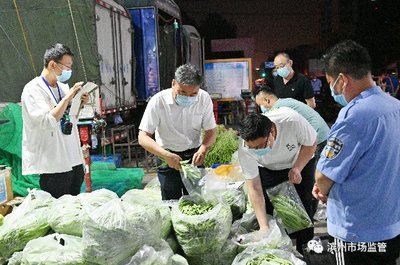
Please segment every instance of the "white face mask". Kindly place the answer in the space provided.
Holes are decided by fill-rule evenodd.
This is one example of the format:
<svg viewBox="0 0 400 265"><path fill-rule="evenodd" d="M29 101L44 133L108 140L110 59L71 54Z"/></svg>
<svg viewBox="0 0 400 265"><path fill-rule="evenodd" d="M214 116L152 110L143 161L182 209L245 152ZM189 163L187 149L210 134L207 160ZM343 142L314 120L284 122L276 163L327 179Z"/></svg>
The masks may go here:
<svg viewBox="0 0 400 265"><path fill-rule="evenodd" d="M196 98L196 96L186 96L178 94L177 94L175 98L176 101L178 105L185 107L187 107L191 105L195 102Z"/></svg>
<svg viewBox="0 0 400 265"><path fill-rule="evenodd" d="M333 84L334 85L330 85L331 94L335 101L341 105L342 106L346 106L348 103L345 98L343 92L339 95L336 95L335 90L334 92L334 87L335 87L339 79L340 75L339 75Z"/></svg>
<svg viewBox="0 0 400 265"><path fill-rule="evenodd" d="M62 74L58 76L57 75L57 80L60 82L65 82L70 79L70 78L72 74L72 70L62 70Z"/></svg>

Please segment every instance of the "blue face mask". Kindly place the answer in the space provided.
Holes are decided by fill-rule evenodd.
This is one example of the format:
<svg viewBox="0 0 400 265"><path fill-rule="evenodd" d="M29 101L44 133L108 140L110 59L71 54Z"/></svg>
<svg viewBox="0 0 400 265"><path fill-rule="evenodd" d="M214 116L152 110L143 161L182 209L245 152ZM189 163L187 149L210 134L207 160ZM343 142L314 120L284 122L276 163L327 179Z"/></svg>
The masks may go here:
<svg viewBox="0 0 400 265"><path fill-rule="evenodd" d="M267 108L262 105L260 107L262 113L264 113L269 112L269 108Z"/></svg>
<svg viewBox="0 0 400 265"><path fill-rule="evenodd" d="M342 106L346 106L348 103L345 98L343 94L343 93L339 95L336 95L335 90L334 92L334 87L335 87L338 81L340 76L338 76L338 77L332 86L330 86L331 94L335 101L338 103Z"/></svg>
<svg viewBox="0 0 400 265"><path fill-rule="evenodd" d="M261 157L269 153L272 149L268 147L264 148L256 149L252 149L252 150L256 155Z"/></svg>
<svg viewBox="0 0 400 265"><path fill-rule="evenodd" d="M62 74L58 76L57 75L57 80L60 82L65 82L70 79L70 78L72 74L72 70L62 70Z"/></svg>
<svg viewBox="0 0 400 265"><path fill-rule="evenodd" d="M277 69L277 74L283 78L286 78L289 74L289 70L286 65L284 67Z"/></svg>
<svg viewBox="0 0 400 265"><path fill-rule="evenodd" d="M178 94L177 94L175 98L176 101L179 106L187 107L191 105L195 102L196 98L196 96L190 97L191 96L186 96Z"/></svg>

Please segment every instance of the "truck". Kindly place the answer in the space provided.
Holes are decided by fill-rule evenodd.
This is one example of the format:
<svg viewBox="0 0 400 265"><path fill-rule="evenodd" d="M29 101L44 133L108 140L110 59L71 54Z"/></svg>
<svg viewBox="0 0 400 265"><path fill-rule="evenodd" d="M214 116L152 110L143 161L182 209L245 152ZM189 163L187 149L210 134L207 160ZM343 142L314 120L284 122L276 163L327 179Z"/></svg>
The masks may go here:
<svg viewBox="0 0 400 265"><path fill-rule="evenodd" d="M91 106L82 112L85 118L93 117L95 113L104 114L134 108L136 103L136 90L133 84L132 72L134 65L134 60L132 49L133 30L130 17L123 6L119 2L110 0L61 0L57 1L47 0L25 1L0 1L0 21L1 31L0 46L3 51L0 55L4 74L0 76L0 91L1 97L0 102L19 102L24 85L40 73L43 67L43 53L52 44L57 42L62 43L70 47L74 54L73 74L69 84L73 84L78 81L91 81L99 85L99 89L92 98Z"/></svg>

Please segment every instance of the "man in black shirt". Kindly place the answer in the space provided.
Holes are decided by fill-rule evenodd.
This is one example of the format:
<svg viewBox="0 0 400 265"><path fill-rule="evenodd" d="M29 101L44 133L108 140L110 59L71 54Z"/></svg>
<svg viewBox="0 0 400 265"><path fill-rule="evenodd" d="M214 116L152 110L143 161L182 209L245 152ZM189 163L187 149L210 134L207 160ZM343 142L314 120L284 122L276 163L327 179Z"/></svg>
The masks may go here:
<svg viewBox="0 0 400 265"><path fill-rule="evenodd" d="M276 95L280 98L293 98L306 104L312 108L315 108L316 106L313 90L310 80L300 73L295 72L292 67L293 63L288 54L284 53L280 53L275 56L274 61L275 68L278 74L274 80L274 88Z"/></svg>

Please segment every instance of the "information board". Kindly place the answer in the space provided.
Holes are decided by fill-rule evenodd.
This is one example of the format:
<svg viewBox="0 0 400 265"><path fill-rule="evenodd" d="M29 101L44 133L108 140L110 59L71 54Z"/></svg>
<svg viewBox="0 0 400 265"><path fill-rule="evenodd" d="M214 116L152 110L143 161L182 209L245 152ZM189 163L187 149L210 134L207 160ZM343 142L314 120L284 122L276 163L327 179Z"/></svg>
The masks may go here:
<svg viewBox="0 0 400 265"><path fill-rule="evenodd" d="M251 58L238 58L236 59L227 59L209 60L205 60L204 67L204 75L205 83L207 90L209 94L217 93L222 95L222 98L240 99L242 90L251 91L252 75Z"/></svg>

